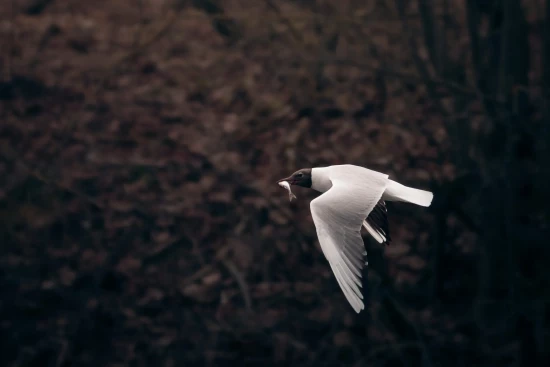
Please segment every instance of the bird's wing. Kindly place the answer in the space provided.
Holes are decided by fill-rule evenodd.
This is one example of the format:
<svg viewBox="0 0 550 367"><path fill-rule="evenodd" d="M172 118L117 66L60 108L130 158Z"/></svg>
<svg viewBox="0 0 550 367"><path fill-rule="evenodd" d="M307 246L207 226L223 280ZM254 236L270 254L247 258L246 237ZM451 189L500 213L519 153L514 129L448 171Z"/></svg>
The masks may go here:
<svg viewBox="0 0 550 367"><path fill-rule="evenodd" d="M387 208L384 200L380 200L374 207L372 211L368 215L366 219L363 223L363 225L372 236L380 243L384 243L388 246L391 241L387 216Z"/></svg>
<svg viewBox="0 0 550 367"><path fill-rule="evenodd" d="M363 297L361 290L361 271L363 267L364 244L360 232L364 220L369 214L380 198L386 184L372 192L372 185L359 185L348 180L331 179L332 187L326 192L312 201L310 206L317 233L322 250L329 263L344 294L354 310L358 313L364 308Z"/></svg>

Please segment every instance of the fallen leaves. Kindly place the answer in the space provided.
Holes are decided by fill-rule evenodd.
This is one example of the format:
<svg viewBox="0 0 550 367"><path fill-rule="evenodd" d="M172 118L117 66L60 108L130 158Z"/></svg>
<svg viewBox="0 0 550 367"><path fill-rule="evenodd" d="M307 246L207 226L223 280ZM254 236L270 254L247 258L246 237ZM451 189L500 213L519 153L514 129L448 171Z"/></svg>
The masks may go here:
<svg viewBox="0 0 550 367"><path fill-rule="evenodd" d="M74 282L76 278L76 273L68 267L67 266L63 267L59 270L59 277L60 281L63 286L71 286Z"/></svg>
<svg viewBox="0 0 550 367"><path fill-rule="evenodd" d="M413 256L407 256L400 258L397 262L397 264L406 266L410 269L414 271L419 271L425 268L426 266L426 262L422 257L415 255Z"/></svg>
<svg viewBox="0 0 550 367"><path fill-rule="evenodd" d="M156 2L139 2L143 8L117 0L98 7L82 2L68 8L62 1L51 5L54 10L17 24L19 36L26 42L17 44L16 72L26 73L0 84L0 108L10 114L0 129L1 145L12 144L17 156L0 160L0 198L10 204L0 208L7 254L1 258L0 285L15 283L0 307L13 315L1 329L8 335L16 335L23 348L37 349L40 343L28 337L39 321L48 334L40 339L68 338L72 362L86 367L98 355L113 364L121 354L138 366L151 360L166 365L210 359L213 366L226 364L254 351L262 363L275 359L284 364L305 360L320 348L332 348L335 354L358 340L351 328L358 323L356 314L352 314L318 246L308 204L315 194L302 189L290 205L274 182L301 167L351 163L395 171L402 179L428 183L432 178L429 162L443 153L434 149L422 134L433 134L440 144L448 138L435 118L418 127L424 112L414 93L405 91L402 83L376 75L369 69L336 65L318 56L328 37L338 30L336 23L327 28L315 19L329 17L322 8L286 3L306 39L308 56L289 44L290 29L270 10L268 23L261 4L230 3L228 14L247 33L232 47L215 31L210 15L188 9L167 16ZM391 273L398 278L424 272L429 248L413 246L418 236L425 245L428 226L414 228L401 211L392 216L393 245L384 249ZM337 54L366 55L362 34L347 39L342 32L336 46ZM378 324L368 338L374 345L397 334ZM18 166L19 159L48 174L46 182L26 178L34 173ZM393 47L390 36L375 34L375 42L387 48ZM56 235L61 241L49 241L52 229L59 222L68 223ZM36 314L22 316L19 305L28 300ZM62 313L65 320L53 328L47 321ZM384 272L382 264L371 267L370 279ZM443 162L444 177L453 176L453 167ZM368 34L370 25L361 19L362 31ZM39 46L45 31L48 41ZM2 4L0 14L9 14Z"/></svg>

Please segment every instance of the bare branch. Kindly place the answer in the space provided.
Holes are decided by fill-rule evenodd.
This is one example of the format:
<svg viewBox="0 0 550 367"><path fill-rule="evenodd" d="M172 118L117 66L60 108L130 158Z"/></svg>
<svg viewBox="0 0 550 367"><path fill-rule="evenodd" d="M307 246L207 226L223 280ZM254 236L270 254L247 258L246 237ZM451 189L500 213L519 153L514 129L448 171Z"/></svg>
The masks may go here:
<svg viewBox="0 0 550 367"><path fill-rule="evenodd" d="M424 36L424 41L428 51L430 59L436 70L439 74L441 71L441 44L439 40L440 37L445 37L445 35L441 33L433 12L434 7L432 1L433 0L419 0L419 10L421 17Z"/></svg>
<svg viewBox="0 0 550 367"><path fill-rule="evenodd" d="M240 272L232 261L228 259L222 259L221 261L234 278L238 285L242 294L245 304L247 312L252 312L252 305L249 288L246 281L243 276L241 272Z"/></svg>
<svg viewBox="0 0 550 367"><path fill-rule="evenodd" d="M423 80L432 80L432 78L425 62L420 57L418 51L418 47L411 28L410 28L405 10L405 2L402 0L396 0L396 4L400 18L402 22L404 34L407 39L412 56L416 66ZM447 116L451 113L442 103L434 87L431 83L425 83L428 89L428 93L435 104L439 112L443 116Z"/></svg>
<svg viewBox="0 0 550 367"><path fill-rule="evenodd" d="M472 58L473 68L475 83L479 89L479 77L481 70L481 64L479 50L479 35L478 37L479 29L479 14L477 8L476 0L468 0L466 4L468 33L470 41L470 49Z"/></svg>

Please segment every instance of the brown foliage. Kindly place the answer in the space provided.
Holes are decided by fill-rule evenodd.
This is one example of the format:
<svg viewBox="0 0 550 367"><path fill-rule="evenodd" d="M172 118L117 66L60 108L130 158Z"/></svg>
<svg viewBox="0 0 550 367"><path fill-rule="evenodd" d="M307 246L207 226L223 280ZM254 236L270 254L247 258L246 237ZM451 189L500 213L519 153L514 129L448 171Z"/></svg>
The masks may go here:
<svg viewBox="0 0 550 367"><path fill-rule="evenodd" d="M547 293L549 276L542 270L548 213L530 192L548 197L542 183L549 151L542 132L547 112L539 101L547 96L542 75L547 69L530 60L539 48L550 55L550 43L542 37L543 13L514 1L494 14L508 20L498 24L483 2L431 1L114 1L87 2L41 1L0 2L0 72L0 227L1 243L0 360L5 366L194 365L438 365L534 363L543 357L546 304L539 301ZM388 203L392 245L384 249L365 235L369 259L369 309L357 316L348 305L319 249L308 203L317 194L298 189L293 203L275 181L299 168L351 162L388 173L402 183L434 191L436 199L431 209ZM523 54L511 60L503 45L522 44ZM495 47L501 24L517 25L521 31L505 33ZM524 302L498 292L512 285ZM525 239L512 228L522 222L532 237ZM509 207L496 205L504 196L514 202ZM502 56L490 50L503 46ZM495 255L501 247L508 257Z"/></svg>

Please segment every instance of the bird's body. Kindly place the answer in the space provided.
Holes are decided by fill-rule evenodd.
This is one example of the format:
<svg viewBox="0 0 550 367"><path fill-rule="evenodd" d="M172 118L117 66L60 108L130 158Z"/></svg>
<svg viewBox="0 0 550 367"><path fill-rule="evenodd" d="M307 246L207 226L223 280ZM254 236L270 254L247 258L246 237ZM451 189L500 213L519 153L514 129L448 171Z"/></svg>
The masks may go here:
<svg viewBox="0 0 550 367"><path fill-rule="evenodd" d="M311 201L310 207L321 248L332 269L345 296L356 312L360 312L364 308L363 297L361 290L361 271L364 265L365 250L360 232L363 225L379 243L389 243L390 239L385 201L401 201L429 207L434 195L430 192L407 187L389 179L388 175L355 165L336 165L325 167L298 170L290 177L279 181L286 181L291 184L311 188L324 194Z"/></svg>

